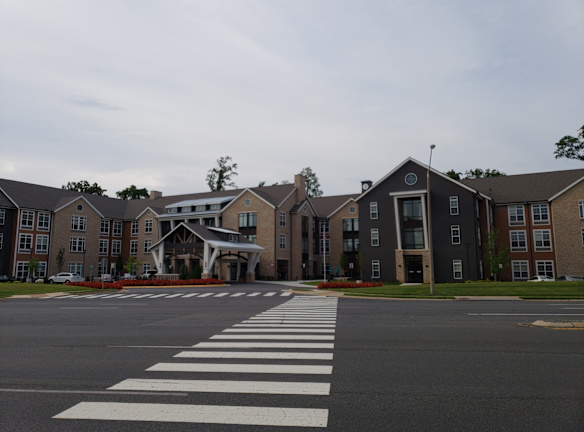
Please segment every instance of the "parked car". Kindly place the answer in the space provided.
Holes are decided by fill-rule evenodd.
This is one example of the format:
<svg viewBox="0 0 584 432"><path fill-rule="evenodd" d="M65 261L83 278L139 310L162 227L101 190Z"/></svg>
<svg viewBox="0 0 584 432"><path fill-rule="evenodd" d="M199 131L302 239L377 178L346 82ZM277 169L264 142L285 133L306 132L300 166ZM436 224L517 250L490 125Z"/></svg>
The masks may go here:
<svg viewBox="0 0 584 432"><path fill-rule="evenodd" d="M141 274L141 279L152 279L156 276L157 272L157 270L149 270Z"/></svg>
<svg viewBox="0 0 584 432"><path fill-rule="evenodd" d="M134 275L129 274L131 273L125 273L123 277L123 280L135 280L136 278L136 276Z"/></svg>
<svg viewBox="0 0 584 432"><path fill-rule="evenodd" d="M551 282L555 281L555 279L548 276L542 275L537 275L539 276L535 276L529 279L528 282Z"/></svg>
<svg viewBox="0 0 584 432"><path fill-rule="evenodd" d="M57 273L59 274L48 277L49 283L58 283L79 282L84 282L85 278L82 276L76 273L64 272L61 273Z"/></svg>
<svg viewBox="0 0 584 432"><path fill-rule="evenodd" d="M560 277L556 279L559 281L584 281L584 278L577 276L569 275L565 275L564 276L560 276Z"/></svg>
<svg viewBox="0 0 584 432"><path fill-rule="evenodd" d="M14 278L11 277L7 275L0 275L0 282L10 282L10 283L14 281Z"/></svg>
<svg viewBox="0 0 584 432"><path fill-rule="evenodd" d="M109 274L105 273L100 276L95 277L94 280L96 282L112 282L112 276Z"/></svg>

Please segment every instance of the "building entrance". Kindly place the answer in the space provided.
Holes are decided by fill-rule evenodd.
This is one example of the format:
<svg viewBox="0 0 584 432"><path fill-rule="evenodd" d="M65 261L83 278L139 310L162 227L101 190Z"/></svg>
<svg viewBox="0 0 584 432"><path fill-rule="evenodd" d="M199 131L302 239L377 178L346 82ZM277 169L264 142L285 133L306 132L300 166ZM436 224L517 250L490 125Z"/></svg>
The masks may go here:
<svg viewBox="0 0 584 432"><path fill-rule="evenodd" d="M406 283L423 283L423 258L420 256L405 256L404 259L405 263L406 277Z"/></svg>

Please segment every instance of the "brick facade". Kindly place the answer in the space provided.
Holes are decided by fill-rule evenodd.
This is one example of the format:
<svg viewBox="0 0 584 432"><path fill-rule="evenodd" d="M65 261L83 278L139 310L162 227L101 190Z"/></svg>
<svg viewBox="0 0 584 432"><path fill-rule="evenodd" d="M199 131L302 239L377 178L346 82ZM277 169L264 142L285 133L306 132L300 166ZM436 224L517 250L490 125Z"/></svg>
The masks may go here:
<svg viewBox="0 0 584 432"><path fill-rule="evenodd" d="M568 275L576 275L584 278L584 218L580 217L579 201L584 203L584 181L581 181L551 201L553 224L555 253L556 257L557 276Z"/></svg>

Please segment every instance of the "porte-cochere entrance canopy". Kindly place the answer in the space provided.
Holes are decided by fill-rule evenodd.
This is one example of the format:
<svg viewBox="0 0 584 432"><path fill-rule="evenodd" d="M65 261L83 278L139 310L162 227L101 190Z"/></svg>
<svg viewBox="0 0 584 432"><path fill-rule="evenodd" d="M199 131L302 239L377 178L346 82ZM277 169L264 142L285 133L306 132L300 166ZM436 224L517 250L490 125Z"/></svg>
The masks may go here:
<svg viewBox="0 0 584 432"><path fill-rule="evenodd" d="M209 278L215 276L222 279L240 281L241 272L245 270L245 281L255 281L255 269L259 261L260 253L265 249L250 242L238 232L221 228L215 228L196 224L180 223L150 248L158 273L168 273L170 268L176 273L180 266L185 265L190 271L197 265L202 268L202 278ZM221 277L224 271L226 277Z"/></svg>

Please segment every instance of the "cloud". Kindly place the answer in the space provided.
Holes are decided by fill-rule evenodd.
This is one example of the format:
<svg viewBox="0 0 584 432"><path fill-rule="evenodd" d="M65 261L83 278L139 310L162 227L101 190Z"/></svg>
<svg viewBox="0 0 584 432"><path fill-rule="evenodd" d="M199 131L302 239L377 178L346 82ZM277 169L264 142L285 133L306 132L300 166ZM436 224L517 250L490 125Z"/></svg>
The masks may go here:
<svg viewBox="0 0 584 432"><path fill-rule="evenodd" d="M74 105L89 108L94 108L107 111L125 111L127 109L107 104L97 99L83 96L72 96L66 99L67 102Z"/></svg>

